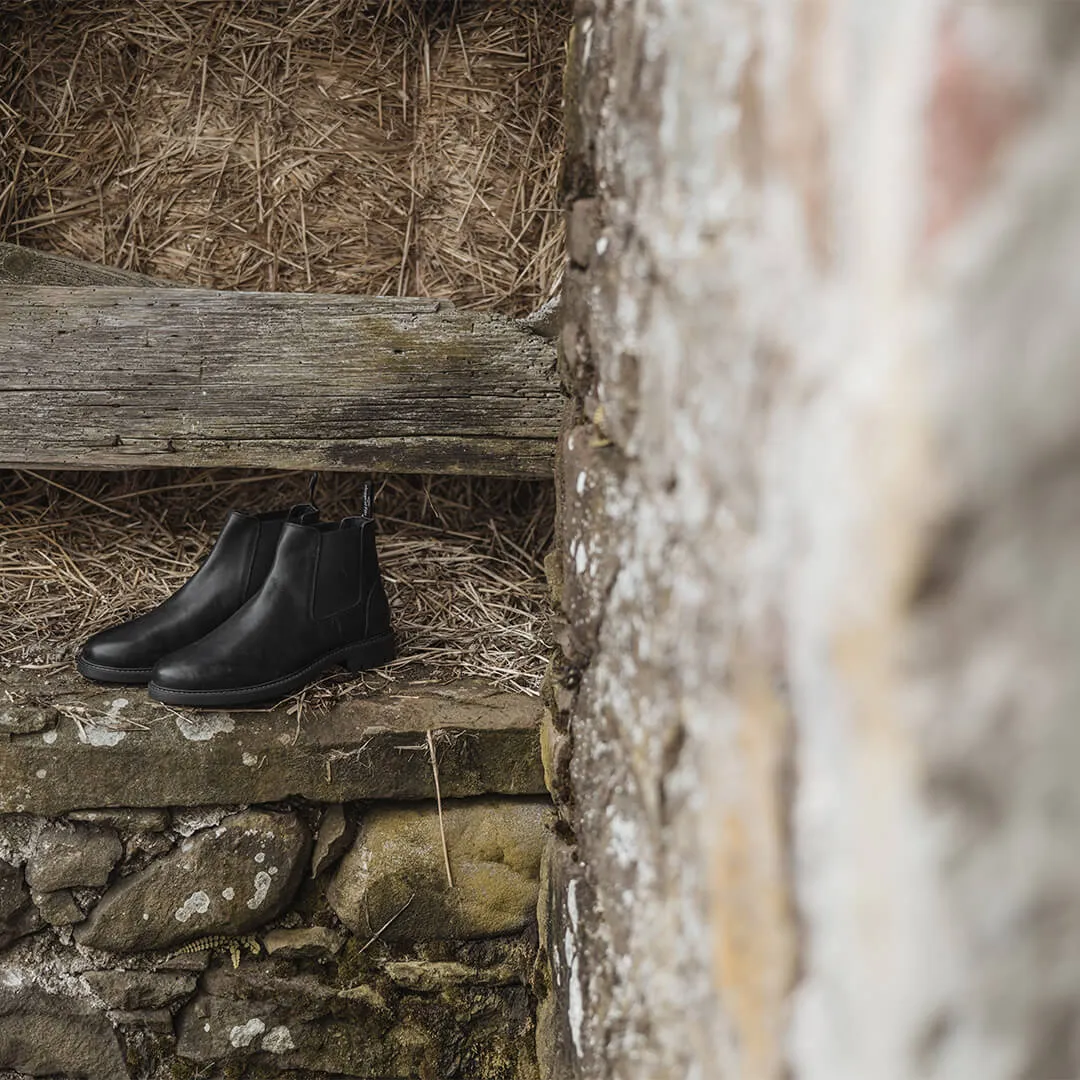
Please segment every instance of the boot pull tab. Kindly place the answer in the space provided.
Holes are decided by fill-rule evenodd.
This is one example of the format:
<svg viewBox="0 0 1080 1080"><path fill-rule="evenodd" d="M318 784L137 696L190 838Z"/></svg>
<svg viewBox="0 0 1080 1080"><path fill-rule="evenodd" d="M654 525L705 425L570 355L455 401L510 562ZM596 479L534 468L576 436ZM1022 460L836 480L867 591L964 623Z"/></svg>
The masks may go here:
<svg viewBox="0 0 1080 1080"><path fill-rule="evenodd" d="M319 471L312 471L309 476L308 487L308 502L312 507L317 507L316 496L319 483Z"/></svg>
<svg viewBox="0 0 1080 1080"><path fill-rule="evenodd" d="M362 485L361 502L361 517L365 519L371 519L373 515L373 486L371 482L367 481Z"/></svg>

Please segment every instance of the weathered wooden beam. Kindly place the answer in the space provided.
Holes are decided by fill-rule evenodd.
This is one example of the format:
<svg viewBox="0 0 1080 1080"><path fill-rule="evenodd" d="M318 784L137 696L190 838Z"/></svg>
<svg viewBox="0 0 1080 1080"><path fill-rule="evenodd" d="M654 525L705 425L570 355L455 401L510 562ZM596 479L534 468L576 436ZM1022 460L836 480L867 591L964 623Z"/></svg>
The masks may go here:
<svg viewBox="0 0 1080 1080"><path fill-rule="evenodd" d="M223 465L550 476L562 402L554 372L554 345L526 325L506 317L460 311L439 300L154 289L0 286L0 465L81 468Z"/></svg>
<svg viewBox="0 0 1080 1080"><path fill-rule="evenodd" d="M169 284L136 272L117 269L39 251L0 241L0 285L114 286L159 287Z"/></svg>

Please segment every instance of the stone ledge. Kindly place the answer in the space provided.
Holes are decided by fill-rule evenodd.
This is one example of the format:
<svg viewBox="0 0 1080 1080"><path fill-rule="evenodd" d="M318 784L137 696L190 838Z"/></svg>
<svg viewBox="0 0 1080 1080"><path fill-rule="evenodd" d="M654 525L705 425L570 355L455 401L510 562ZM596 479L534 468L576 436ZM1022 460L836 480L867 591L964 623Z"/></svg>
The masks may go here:
<svg viewBox="0 0 1080 1080"><path fill-rule="evenodd" d="M327 803L373 799L431 799L435 792L425 732L434 729L442 796L456 798L486 794L533 795L545 792L538 734L540 707L538 700L496 690L471 679L443 685L396 683L392 689L340 703L323 715L305 712L300 723L283 708L242 712L178 710L151 702L141 688L94 686L67 672L44 674L0 668L0 692L14 701L4 705L16 733L19 710L55 709L49 728L28 733L0 734L0 812L54 815L91 808L270 803L296 796Z"/></svg>

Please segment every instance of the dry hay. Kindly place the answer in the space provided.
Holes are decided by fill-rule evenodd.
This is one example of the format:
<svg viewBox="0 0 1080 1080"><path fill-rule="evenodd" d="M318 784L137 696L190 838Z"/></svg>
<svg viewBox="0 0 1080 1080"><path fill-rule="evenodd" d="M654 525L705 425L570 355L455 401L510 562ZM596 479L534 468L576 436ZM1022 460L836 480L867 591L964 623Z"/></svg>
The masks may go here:
<svg viewBox="0 0 1080 1080"><path fill-rule="evenodd" d="M562 260L562 224L557 208L557 179L561 153L561 91L571 0L118 0L57 0L29 3L0 0L0 238L195 285L223 288L436 296L520 315L538 307L557 289Z"/></svg>
<svg viewBox="0 0 1080 1080"><path fill-rule="evenodd" d="M230 508L257 510L284 506L307 499L306 475L219 470L86 473L0 472L0 664L46 672L68 667L80 643L91 633L155 606L196 570ZM470 478L394 479L377 484L376 512L380 523L379 552L401 654L393 665L358 677L336 672L297 698L296 708L380 688L399 678L444 680L478 676L501 688L536 695L549 653L548 610L539 555L551 541L554 490L549 483ZM354 474L325 474L317 497L326 521L357 511L361 479Z"/></svg>

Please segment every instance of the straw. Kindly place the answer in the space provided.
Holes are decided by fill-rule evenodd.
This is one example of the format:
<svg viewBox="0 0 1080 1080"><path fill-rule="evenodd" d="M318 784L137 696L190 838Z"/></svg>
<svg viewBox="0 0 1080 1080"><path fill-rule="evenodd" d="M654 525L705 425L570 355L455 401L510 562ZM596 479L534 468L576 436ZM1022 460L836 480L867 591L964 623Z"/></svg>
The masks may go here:
<svg viewBox="0 0 1080 1080"><path fill-rule="evenodd" d="M50 473L49 483L26 472L0 471L0 664L37 670L69 666L79 645L90 634L157 605L197 570L230 508L257 510L286 506L306 498L306 474L254 474L220 469L114 473ZM380 558L400 647L400 658L387 667L358 676L331 673L294 701L297 721L345 696L367 694L406 679L440 681L477 676L502 689L537 695L550 647L549 616L540 558L551 542L554 506L551 483L450 477L383 479L377 486ZM319 497L326 520L358 512L363 478L353 474L325 474Z"/></svg>
<svg viewBox="0 0 1080 1080"><path fill-rule="evenodd" d="M557 292L563 257L557 185L562 148L561 85L572 0L408 0L236 0L227 4L169 0L134 0L28 3L0 0L0 238L194 285L219 288L434 296L521 316Z"/></svg>

